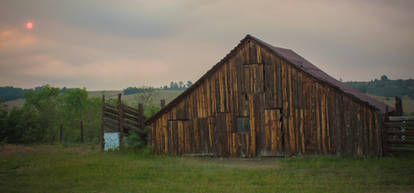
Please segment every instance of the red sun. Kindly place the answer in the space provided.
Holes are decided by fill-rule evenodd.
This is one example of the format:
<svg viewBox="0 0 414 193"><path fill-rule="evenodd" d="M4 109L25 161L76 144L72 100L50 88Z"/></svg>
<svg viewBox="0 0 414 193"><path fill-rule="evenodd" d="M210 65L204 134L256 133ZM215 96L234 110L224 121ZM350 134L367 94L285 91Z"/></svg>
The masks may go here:
<svg viewBox="0 0 414 193"><path fill-rule="evenodd" d="M27 22L26 25L27 30L28 29L32 29L34 25L33 24L32 22Z"/></svg>

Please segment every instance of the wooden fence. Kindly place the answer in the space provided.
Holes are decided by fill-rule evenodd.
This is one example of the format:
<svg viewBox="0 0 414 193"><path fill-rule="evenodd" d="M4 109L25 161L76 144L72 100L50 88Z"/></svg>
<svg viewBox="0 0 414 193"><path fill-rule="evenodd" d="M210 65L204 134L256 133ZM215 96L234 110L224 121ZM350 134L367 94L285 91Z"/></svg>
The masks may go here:
<svg viewBox="0 0 414 193"><path fill-rule="evenodd" d="M101 147L103 150L105 146L104 133L107 132L118 132L120 133L119 137L120 141L120 149L122 149L124 145L124 137L128 136L130 130L136 131L140 136L142 140L145 140L144 123L145 119L143 113L143 105L139 104L137 109L126 105L121 102L121 94L119 94L117 104L116 106L105 103L105 95L102 96L102 114L101 137Z"/></svg>
<svg viewBox="0 0 414 193"><path fill-rule="evenodd" d="M384 133L383 135L384 139L383 141L384 145L383 147L385 155L394 152L414 152L414 116L391 116L386 118L384 122Z"/></svg>

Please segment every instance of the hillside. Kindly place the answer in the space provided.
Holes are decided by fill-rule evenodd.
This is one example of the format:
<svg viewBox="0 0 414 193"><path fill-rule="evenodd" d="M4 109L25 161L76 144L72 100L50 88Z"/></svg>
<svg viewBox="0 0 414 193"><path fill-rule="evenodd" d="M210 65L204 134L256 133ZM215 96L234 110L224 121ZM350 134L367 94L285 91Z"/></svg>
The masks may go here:
<svg viewBox="0 0 414 193"><path fill-rule="evenodd" d="M153 104L160 104L160 99L165 99L167 104L171 101L181 93L184 91L182 90L155 90L155 94L152 100ZM122 91L120 90L112 90L110 91L88 91L89 98L93 98L96 97L101 98L103 94L104 95L105 95L107 100L112 100L110 99L116 100L118 96L118 93L122 93ZM123 95L122 100L128 104L129 105L133 106L137 106L137 104L139 100L141 95L145 95L142 93L137 93L135 94L127 95ZM19 108L23 107L24 103L25 100L23 98L19 98L19 99L7 101L5 103L9 109L15 108Z"/></svg>
<svg viewBox="0 0 414 193"><path fill-rule="evenodd" d="M392 97L398 96L401 97L407 96L411 98L412 99L414 99L414 79L410 79L402 80L403 79L394 80L388 79L388 77L384 75L378 80L379 79L377 79L365 82L363 81L358 81L344 82L345 84L354 88L364 93L377 96Z"/></svg>
<svg viewBox="0 0 414 193"><path fill-rule="evenodd" d="M4 103L7 105L7 109L12 110L14 108L19 108L23 107L25 100L24 98L20 98L18 99L7 101Z"/></svg>
<svg viewBox="0 0 414 193"><path fill-rule="evenodd" d="M411 98L407 96L403 97L402 96L402 101L403 109L404 113L405 113L408 115L414 115L414 99ZM380 96L370 95L372 97L392 107L396 106L395 105L395 98L391 97Z"/></svg>
<svg viewBox="0 0 414 193"><path fill-rule="evenodd" d="M152 103L156 104L160 104L160 100L164 99L165 100L167 104L184 91L182 90L154 90L154 95L151 100ZM120 90L118 91L89 91L89 97L91 98L95 97L99 97L99 98L104 94L107 100L112 100L110 99L116 100L118 96L118 94L123 92ZM132 106L137 106L137 105L141 100L140 96L142 96L146 94L144 93L134 93L136 94L123 95L122 98L123 101Z"/></svg>

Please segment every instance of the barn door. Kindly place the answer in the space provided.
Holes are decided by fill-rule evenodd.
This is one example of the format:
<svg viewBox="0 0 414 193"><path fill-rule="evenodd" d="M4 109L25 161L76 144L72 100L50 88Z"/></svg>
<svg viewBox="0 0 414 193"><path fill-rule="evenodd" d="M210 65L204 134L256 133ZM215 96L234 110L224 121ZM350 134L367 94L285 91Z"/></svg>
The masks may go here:
<svg viewBox="0 0 414 193"><path fill-rule="evenodd" d="M215 133L214 132L210 130L214 129L214 121L213 119L209 117L210 118L199 118L195 119L194 130L192 134L192 136L194 143L194 153L198 153L202 154L207 153L211 153L212 149L213 149L211 144L213 144L213 142L211 142L212 138L211 133Z"/></svg>
<svg viewBox="0 0 414 193"><path fill-rule="evenodd" d="M264 123L265 121L264 127L260 130L263 137L260 141L261 145L259 146L261 147L260 154L263 156L282 156L283 154L283 146L284 148L283 139L282 117L280 109L272 108L270 109L265 109L264 112Z"/></svg>
<svg viewBox="0 0 414 193"><path fill-rule="evenodd" d="M194 138L193 140L194 133L192 127L192 122L187 120L169 120L167 127L168 127L168 134L166 137L167 140L166 145L166 151L174 155L181 154L191 153L194 149Z"/></svg>

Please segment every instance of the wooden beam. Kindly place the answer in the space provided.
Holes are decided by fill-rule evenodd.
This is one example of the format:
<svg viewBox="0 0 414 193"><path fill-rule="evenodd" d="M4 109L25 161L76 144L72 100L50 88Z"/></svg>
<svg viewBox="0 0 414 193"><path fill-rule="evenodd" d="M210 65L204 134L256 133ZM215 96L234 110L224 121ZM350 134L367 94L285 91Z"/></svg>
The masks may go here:
<svg viewBox="0 0 414 193"><path fill-rule="evenodd" d="M133 108L126 105L123 105L123 107L124 113L128 113L133 115L131 116L136 116L140 113L139 112L138 110Z"/></svg>
<svg viewBox="0 0 414 193"><path fill-rule="evenodd" d="M403 131L405 132L401 131L387 131L388 135L396 135L400 136L404 135L409 136L413 136L414 138L414 131Z"/></svg>
<svg viewBox="0 0 414 193"><path fill-rule="evenodd" d="M414 152L414 149L400 148L391 147L389 150L391 152Z"/></svg>
<svg viewBox="0 0 414 193"><path fill-rule="evenodd" d="M165 100L163 99L161 100L160 101L161 109L165 107Z"/></svg>
<svg viewBox="0 0 414 193"><path fill-rule="evenodd" d="M118 95L118 104L119 120L119 127L120 131L119 134L120 146L119 146L122 151L124 144L123 146L124 141L123 137L124 133L124 116L123 107L121 99L122 95L120 92Z"/></svg>
<svg viewBox="0 0 414 193"><path fill-rule="evenodd" d="M60 136L59 138L60 140L61 145L63 141L63 124L60 124L60 133L59 131Z"/></svg>
<svg viewBox="0 0 414 193"><path fill-rule="evenodd" d="M414 140L388 140L388 144L413 144L414 146Z"/></svg>
<svg viewBox="0 0 414 193"><path fill-rule="evenodd" d="M388 117L389 121L414 121L414 116L390 116Z"/></svg>
<svg viewBox="0 0 414 193"><path fill-rule="evenodd" d="M402 101L400 97L396 96L395 99L395 110L394 115L397 116L402 116L403 114L403 112Z"/></svg>
<svg viewBox="0 0 414 193"><path fill-rule="evenodd" d="M100 135L101 149L103 152L105 144L104 135L104 117L105 101L105 95L102 95L102 105L101 120L101 137Z"/></svg>
<svg viewBox="0 0 414 193"><path fill-rule="evenodd" d="M80 124L80 139L81 143L84 143L84 133L83 122L81 119Z"/></svg>

